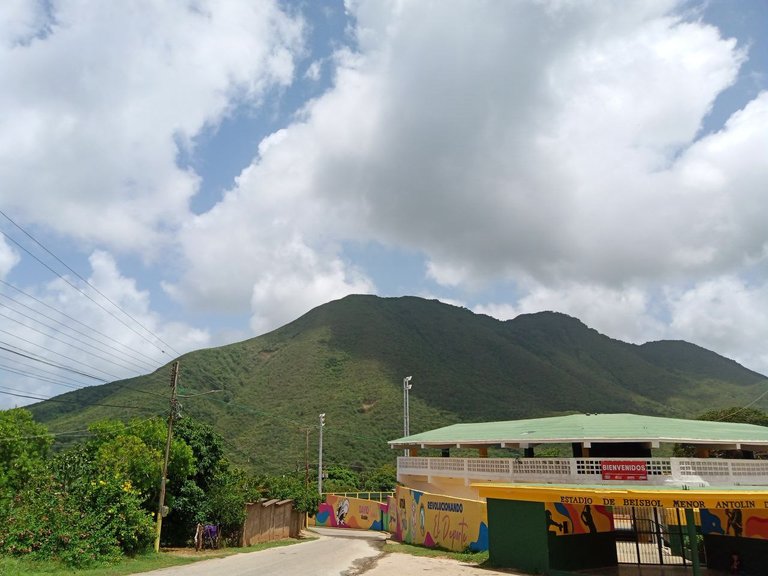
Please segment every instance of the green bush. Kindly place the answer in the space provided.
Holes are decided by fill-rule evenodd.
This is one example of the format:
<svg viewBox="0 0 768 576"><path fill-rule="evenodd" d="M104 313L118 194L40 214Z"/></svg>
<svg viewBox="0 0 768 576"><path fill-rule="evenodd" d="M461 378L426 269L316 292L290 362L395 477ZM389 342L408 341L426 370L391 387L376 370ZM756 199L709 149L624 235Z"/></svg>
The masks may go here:
<svg viewBox="0 0 768 576"><path fill-rule="evenodd" d="M79 483L70 491L65 491L63 485L49 474L16 495L8 508L6 517L0 528L0 553L27 557L34 560L58 560L69 566L80 568L96 563L117 561L124 554L133 554L147 549L153 539L153 524L151 516L140 508L140 496L128 482L118 477L106 478Z"/></svg>

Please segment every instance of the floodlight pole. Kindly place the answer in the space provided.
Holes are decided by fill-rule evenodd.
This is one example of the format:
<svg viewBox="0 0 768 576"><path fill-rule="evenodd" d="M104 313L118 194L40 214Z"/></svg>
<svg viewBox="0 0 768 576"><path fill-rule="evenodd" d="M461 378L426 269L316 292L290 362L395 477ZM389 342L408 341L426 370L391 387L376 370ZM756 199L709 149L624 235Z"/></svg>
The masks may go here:
<svg viewBox="0 0 768 576"><path fill-rule="evenodd" d="M404 424L404 437L410 436L410 427L409 404L409 391L412 387L411 381L413 376L408 376L403 379L403 390ZM404 449L404 455L406 456L410 455L408 449Z"/></svg>
<svg viewBox="0 0 768 576"><path fill-rule="evenodd" d="M322 482L323 478L322 471L323 443L323 431L325 424L325 413L321 413L319 416L320 427L319 428L319 452L318 475L318 490L320 495L322 495Z"/></svg>

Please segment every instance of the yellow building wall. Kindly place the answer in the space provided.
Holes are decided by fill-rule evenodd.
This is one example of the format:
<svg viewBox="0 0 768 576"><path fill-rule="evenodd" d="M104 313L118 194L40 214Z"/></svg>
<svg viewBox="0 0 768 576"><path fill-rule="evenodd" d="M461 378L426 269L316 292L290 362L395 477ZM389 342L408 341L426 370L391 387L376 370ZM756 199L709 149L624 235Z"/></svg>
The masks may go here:
<svg viewBox="0 0 768 576"><path fill-rule="evenodd" d="M396 540L401 542L429 547L437 547L454 551L463 551L467 550L478 551L487 550L488 546L487 511L485 502L433 494L401 486L397 488L395 497L397 510L393 534ZM393 512L390 508L390 519Z"/></svg>

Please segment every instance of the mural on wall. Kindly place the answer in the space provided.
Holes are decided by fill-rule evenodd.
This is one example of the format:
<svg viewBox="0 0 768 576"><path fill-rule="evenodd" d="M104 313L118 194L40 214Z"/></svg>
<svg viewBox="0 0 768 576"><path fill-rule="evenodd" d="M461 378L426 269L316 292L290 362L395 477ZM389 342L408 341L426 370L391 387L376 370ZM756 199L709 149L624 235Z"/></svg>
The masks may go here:
<svg viewBox="0 0 768 576"><path fill-rule="evenodd" d="M455 498L427 493L398 486L395 498L397 511L394 531L390 530L398 541L429 547L438 547L455 551L462 551L466 550L481 551L488 549L487 511L485 502L473 500Z"/></svg>
<svg viewBox="0 0 768 576"><path fill-rule="evenodd" d="M387 504L371 500L352 498L328 494L324 503L320 504L314 524L318 526L375 530L385 530L386 528L383 524L384 515L387 510Z"/></svg>
<svg viewBox="0 0 768 576"><path fill-rule="evenodd" d="M613 514L611 508L597 505L590 505L568 504L557 502L555 503L545 503L545 512L548 532L557 535L565 535L610 532L614 530Z"/></svg>
<svg viewBox="0 0 768 576"><path fill-rule="evenodd" d="M700 513L702 533L735 537L768 539L768 510L762 509L738 508L723 508L717 509L711 508L709 509L701 509Z"/></svg>
<svg viewBox="0 0 768 576"><path fill-rule="evenodd" d="M396 534L398 530L397 525L397 520L398 516L397 509L397 498L393 496L387 496L387 512L385 516L387 521L386 530L392 534Z"/></svg>

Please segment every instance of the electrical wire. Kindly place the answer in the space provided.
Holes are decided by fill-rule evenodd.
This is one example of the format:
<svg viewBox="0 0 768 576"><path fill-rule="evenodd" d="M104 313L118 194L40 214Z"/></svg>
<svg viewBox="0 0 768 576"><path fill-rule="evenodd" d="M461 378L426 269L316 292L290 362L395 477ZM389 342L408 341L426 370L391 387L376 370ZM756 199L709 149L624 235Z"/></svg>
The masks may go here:
<svg viewBox="0 0 768 576"><path fill-rule="evenodd" d="M119 306L64 262L56 255L26 230L17 223L9 216L0 209L0 214L25 235L83 282L87 285L113 306L121 312L167 348L177 355L181 355L162 339L146 327L138 320ZM130 329L133 329L115 316L78 288L73 285L60 274L56 272L27 250L22 248L59 277L91 300ZM21 247L19 243L12 239L17 246ZM166 352L152 343L165 354ZM146 338L134 330L139 335L146 339ZM8 235L3 232L6 237L10 238Z"/></svg>
<svg viewBox="0 0 768 576"><path fill-rule="evenodd" d="M119 376L116 375L66 355L60 353L13 333L6 330L0 329L0 332L18 339L32 346L45 350L47 353L55 355L95 371L100 372L114 379L119 379Z"/></svg>
<svg viewBox="0 0 768 576"><path fill-rule="evenodd" d="M744 406L741 407L728 414L725 415L716 421L723 421L728 418L730 418L739 413L751 407L752 406L768 394L768 388L764 392L759 395L753 400Z"/></svg>
<svg viewBox="0 0 768 576"><path fill-rule="evenodd" d="M0 341L0 350L8 352L31 360L77 374L81 375L94 380L104 383L107 383L103 378L86 373L71 367L51 362L30 353L26 353L17 351L22 349L9 343ZM11 349L16 347L16 350Z"/></svg>
<svg viewBox="0 0 768 576"><path fill-rule="evenodd" d="M117 340L111 336L92 327L84 323L76 318L57 309L47 303L24 291L10 283L4 280L0 279L0 283L48 309L53 311L70 321L75 323L116 344L150 361L151 365L155 368L162 366L163 364L147 354L131 347ZM92 339L98 341L94 338L76 330L69 325L58 321L7 295L0 293L0 297L7 298L44 317Z"/></svg>
<svg viewBox="0 0 768 576"><path fill-rule="evenodd" d="M129 366L87 350L63 339L33 327L19 320L1 312L0 315L5 318L22 326L27 329L42 335L49 339L54 340L72 348L93 356L99 359L112 364L120 368L130 370L143 368L133 363L133 369ZM87 343L80 341L80 343L95 350L103 351ZM58 330L54 329L57 332L70 338L72 337ZM105 353L117 358L114 354L107 352ZM37 322L37 320L24 316L33 321Z"/></svg>
<svg viewBox="0 0 768 576"><path fill-rule="evenodd" d="M6 363L0 366L17 370L25 370L25 375L32 376L54 377L61 382L68 382L74 390L87 384L76 379L52 370L47 370L39 366L32 367L17 360L11 357L4 358L5 362L9 362L13 365L9 367Z"/></svg>
<svg viewBox="0 0 768 576"><path fill-rule="evenodd" d="M28 394L22 394L10 392L0 391L0 394L4 394L12 396L44 401L72 404L79 404L84 407L91 406L95 406L130 409L145 410L146 407L123 405L100 403L83 403L79 401L70 400L58 397L45 397Z"/></svg>
<svg viewBox="0 0 768 576"><path fill-rule="evenodd" d="M78 287L43 261L29 250L2 230L0 232L6 238L37 261L43 266L62 280L73 289L92 302L127 328L159 350L161 353L166 354L166 351L161 347L131 326L113 312L107 309L104 305L97 301L83 290Z"/></svg>

